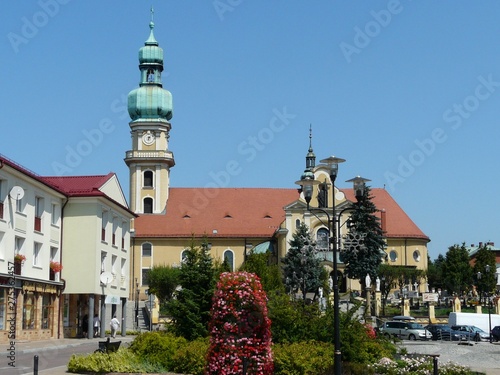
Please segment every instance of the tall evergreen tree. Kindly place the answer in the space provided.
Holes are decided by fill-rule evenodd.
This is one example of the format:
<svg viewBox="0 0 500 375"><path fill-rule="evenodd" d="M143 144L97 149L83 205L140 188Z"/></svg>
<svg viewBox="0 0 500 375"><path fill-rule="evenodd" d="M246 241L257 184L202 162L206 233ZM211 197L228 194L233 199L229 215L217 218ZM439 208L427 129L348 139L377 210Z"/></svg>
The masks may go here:
<svg viewBox="0 0 500 375"><path fill-rule="evenodd" d="M494 291L496 287L496 262L494 253L490 250L486 244L482 244L478 249L475 255L475 263L473 269L473 275L476 280L477 291L482 294L486 293L490 293ZM478 279L478 272L481 275Z"/></svg>
<svg viewBox="0 0 500 375"><path fill-rule="evenodd" d="M186 252L186 256L180 269L179 281L182 289L175 293L175 298L170 301L167 305L167 311L172 318L173 323L172 328L175 334L182 336L189 340L192 340L199 337L206 337L208 334L208 325L212 298L215 286L215 269L208 251L208 247L205 242L201 247L196 247L193 240L190 247Z"/></svg>
<svg viewBox="0 0 500 375"><path fill-rule="evenodd" d="M362 286L365 286L365 279L368 274L373 282L376 278L379 267L385 256L384 250L386 245L384 234L380 222L380 218L375 215L377 209L372 200L371 190L367 185L362 196L355 204L350 219L351 223L349 233L352 241L361 238L361 244L351 243L344 250L342 255L344 263L346 264L345 271L348 277L354 279L359 279Z"/></svg>
<svg viewBox="0 0 500 375"><path fill-rule="evenodd" d="M445 261L442 268L443 276L443 280L445 287L450 294L460 295L469 289L473 283L473 270L469 263L469 254L464 243L460 246L456 244L449 248L445 256Z"/></svg>
<svg viewBox="0 0 500 375"><path fill-rule="evenodd" d="M443 266L445 262L445 257L441 254L439 254L438 258L432 261L428 257L427 281L430 288L434 288L436 290L440 289L444 289L443 276Z"/></svg>
<svg viewBox="0 0 500 375"><path fill-rule="evenodd" d="M305 223L300 223L290 242L290 248L283 260L283 268L286 288L295 294L300 288L303 293L304 302L306 300L306 293L311 292L316 293L322 284L322 269L321 260L316 256L317 252L308 227Z"/></svg>

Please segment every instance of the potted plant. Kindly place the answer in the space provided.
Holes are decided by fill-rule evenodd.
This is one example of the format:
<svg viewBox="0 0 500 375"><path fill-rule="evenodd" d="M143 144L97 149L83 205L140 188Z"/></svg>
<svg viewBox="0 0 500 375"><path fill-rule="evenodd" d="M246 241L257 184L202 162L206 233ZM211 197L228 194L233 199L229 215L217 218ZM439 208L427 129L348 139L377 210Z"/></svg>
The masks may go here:
<svg viewBox="0 0 500 375"><path fill-rule="evenodd" d="M16 254L14 257L14 262L16 263L20 263L20 264L24 263L25 259L26 261L26 256L25 256L22 254Z"/></svg>
<svg viewBox="0 0 500 375"><path fill-rule="evenodd" d="M55 273L57 273L61 271L63 267L62 267L61 263L53 261L50 261L50 269Z"/></svg>

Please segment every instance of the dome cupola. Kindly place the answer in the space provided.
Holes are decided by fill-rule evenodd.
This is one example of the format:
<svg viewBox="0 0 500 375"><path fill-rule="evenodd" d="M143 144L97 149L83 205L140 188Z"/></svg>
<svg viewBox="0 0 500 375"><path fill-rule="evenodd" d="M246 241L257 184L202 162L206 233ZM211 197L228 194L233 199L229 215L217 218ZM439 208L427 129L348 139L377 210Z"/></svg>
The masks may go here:
<svg viewBox="0 0 500 375"><path fill-rule="evenodd" d="M172 118L173 114L172 95L168 90L163 89L161 78L161 74L163 70L163 49L159 45L154 36L154 22L150 21L150 34L145 44L139 51L139 67L141 74L141 80L138 88L131 91L128 96L128 109L129 115L133 122L154 121L167 122Z"/></svg>

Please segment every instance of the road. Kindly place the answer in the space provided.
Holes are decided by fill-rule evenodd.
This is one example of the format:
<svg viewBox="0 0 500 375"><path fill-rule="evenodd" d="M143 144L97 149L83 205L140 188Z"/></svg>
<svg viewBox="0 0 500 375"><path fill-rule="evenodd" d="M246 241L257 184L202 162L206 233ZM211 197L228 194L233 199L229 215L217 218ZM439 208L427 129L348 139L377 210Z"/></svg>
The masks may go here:
<svg viewBox="0 0 500 375"><path fill-rule="evenodd" d="M87 342L79 342L75 344L51 346L47 346L43 348L33 348L17 351L15 357L15 367L9 366L10 361L4 351L0 360L0 374L5 375L23 375L28 374L33 375L34 356L38 354L38 368L40 372L47 370L46 374L56 373L56 371L48 371L62 366L66 367L72 354L80 354L91 353L99 346L96 340L91 340Z"/></svg>

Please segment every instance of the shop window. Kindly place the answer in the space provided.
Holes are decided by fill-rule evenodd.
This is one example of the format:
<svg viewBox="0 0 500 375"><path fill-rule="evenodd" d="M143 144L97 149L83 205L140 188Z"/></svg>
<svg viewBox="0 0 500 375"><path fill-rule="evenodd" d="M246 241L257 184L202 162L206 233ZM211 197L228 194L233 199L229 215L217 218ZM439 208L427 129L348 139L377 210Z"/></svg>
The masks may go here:
<svg viewBox="0 0 500 375"><path fill-rule="evenodd" d="M49 294L44 294L42 297L42 315L41 328L44 329L49 329L52 325L53 308L51 295Z"/></svg>
<svg viewBox="0 0 500 375"><path fill-rule="evenodd" d="M35 324L36 320L36 298L33 292L28 292L24 294L23 310L22 317L22 330L31 330L36 328Z"/></svg>

